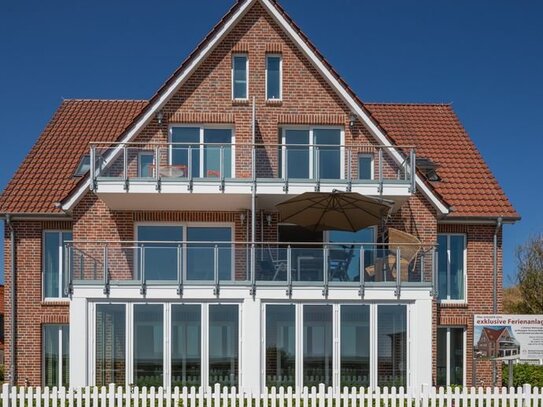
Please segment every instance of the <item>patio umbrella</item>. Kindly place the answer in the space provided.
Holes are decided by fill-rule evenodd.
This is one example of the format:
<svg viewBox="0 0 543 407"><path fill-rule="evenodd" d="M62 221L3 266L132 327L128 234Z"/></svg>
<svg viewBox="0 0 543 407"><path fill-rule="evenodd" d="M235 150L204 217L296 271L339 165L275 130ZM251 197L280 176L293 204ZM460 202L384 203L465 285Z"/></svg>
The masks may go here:
<svg viewBox="0 0 543 407"><path fill-rule="evenodd" d="M337 191L337 189L330 193L316 192L307 192L278 204L277 207L282 221L292 223L306 228L313 231L335 230L350 231L354 232L370 226L379 224L383 218L387 216L392 206L391 202L362 195L358 193Z"/></svg>

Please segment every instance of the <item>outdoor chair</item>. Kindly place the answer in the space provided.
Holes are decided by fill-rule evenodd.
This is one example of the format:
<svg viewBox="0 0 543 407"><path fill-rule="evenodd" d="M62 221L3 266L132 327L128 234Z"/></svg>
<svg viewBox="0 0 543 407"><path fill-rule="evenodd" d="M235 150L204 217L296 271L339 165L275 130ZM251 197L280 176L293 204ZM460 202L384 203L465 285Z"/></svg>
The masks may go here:
<svg viewBox="0 0 543 407"><path fill-rule="evenodd" d="M343 249L337 248L330 249L328 262L329 264L329 275L331 281L349 281L348 270L351 262L354 255L354 245L349 246L351 247L343 246L342 245Z"/></svg>
<svg viewBox="0 0 543 407"><path fill-rule="evenodd" d="M267 248L267 252L257 260L260 267L260 280L277 281L283 274L286 281L287 273L287 259L274 258L273 252L272 248L268 244Z"/></svg>
<svg viewBox="0 0 543 407"><path fill-rule="evenodd" d="M397 257L396 255L398 247L400 250L400 266L401 272L400 279L404 282L408 281L409 277L409 268L422 248L422 243L416 236L399 230L394 228L388 228L388 255L375 260L375 264L365 268L365 271L369 277L374 277L376 281L395 281L397 276ZM388 272L392 278L387 278Z"/></svg>

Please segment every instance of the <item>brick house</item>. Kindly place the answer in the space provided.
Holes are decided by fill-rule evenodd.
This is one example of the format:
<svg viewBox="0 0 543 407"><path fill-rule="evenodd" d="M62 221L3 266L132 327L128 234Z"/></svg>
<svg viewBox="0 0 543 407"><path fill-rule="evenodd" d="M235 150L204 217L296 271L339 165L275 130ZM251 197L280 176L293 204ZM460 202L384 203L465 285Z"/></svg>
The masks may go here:
<svg viewBox="0 0 543 407"><path fill-rule="evenodd" d="M501 311L502 225L520 219L449 105L435 104L366 104L360 100L277 3L271 0L239 0L150 100L64 100L0 197L0 212L5 219L6 345L7 372L13 383L34 385L102 385L110 383L148 385L231 385L255 391L269 385L296 386L323 383L332 386L368 386L472 383L473 314ZM354 233L333 231L313 232L280 221L275 205L304 192L329 193L334 190L350 191L392 202L391 215L378 224ZM382 259L401 259L410 246L390 246L386 232L394 227L419 239L415 255L391 268ZM477 383L491 384L493 377L491 361L477 362ZM347 251L340 278L336 278L332 257Z"/></svg>

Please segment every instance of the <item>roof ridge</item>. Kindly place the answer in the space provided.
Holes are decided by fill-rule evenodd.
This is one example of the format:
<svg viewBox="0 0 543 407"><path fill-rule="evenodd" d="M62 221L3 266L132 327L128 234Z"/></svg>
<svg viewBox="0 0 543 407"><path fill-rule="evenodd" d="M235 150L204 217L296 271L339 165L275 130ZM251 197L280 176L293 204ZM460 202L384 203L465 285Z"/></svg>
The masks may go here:
<svg viewBox="0 0 543 407"><path fill-rule="evenodd" d="M69 102L73 101L82 102L148 102L148 100L146 99L109 99L87 98L63 98L62 102Z"/></svg>
<svg viewBox="0 0 543 407"><path fill-rule="evenodd" d="M441 102L443 103L435 102L367 102L367 101L363 103L366 105L373 106L377 105L390 106L444 106L449 107L453 105L453 103L451 102Z"/></svg>

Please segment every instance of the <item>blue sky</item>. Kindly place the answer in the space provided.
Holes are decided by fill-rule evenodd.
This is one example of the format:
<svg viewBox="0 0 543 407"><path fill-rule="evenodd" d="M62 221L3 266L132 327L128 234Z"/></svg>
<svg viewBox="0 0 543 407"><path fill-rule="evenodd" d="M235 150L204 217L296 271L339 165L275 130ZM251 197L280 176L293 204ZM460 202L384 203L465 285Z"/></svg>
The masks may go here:
<svg viewBox="0 0 543 407"><path fill-rule="evenodd" d="M450 102L523 219L518 225L505 227L504 252L504 272L508 283L515 272L514 248L533 234L543 232L543 216L540 211L543 196L541 151L543 147L543 23L543 1L520 2L488 0L469 1L401 0L370 1L352 0L280 0L283 6L365 102ZM233 0L206 0L108 1L56 0L52 2L24 0L0 4L0 96L0 189L4 187L63 98L145 99L150 97L233 3Z"/></svg>

